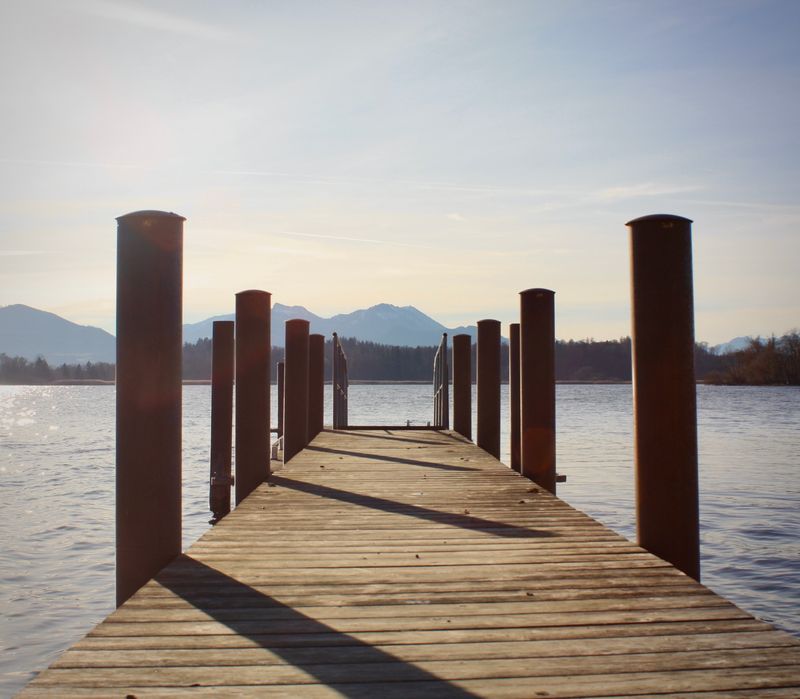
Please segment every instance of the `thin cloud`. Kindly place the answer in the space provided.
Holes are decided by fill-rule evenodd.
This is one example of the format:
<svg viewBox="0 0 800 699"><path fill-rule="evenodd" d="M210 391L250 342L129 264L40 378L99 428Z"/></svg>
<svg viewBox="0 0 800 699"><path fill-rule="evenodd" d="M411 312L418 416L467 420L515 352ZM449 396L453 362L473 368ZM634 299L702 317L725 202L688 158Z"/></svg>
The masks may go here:
<svg viewBox="0 0 800 699"><path fill-rule="evenodd" d="M472 184L399 180L398 183L416 187L424 190L439 191L446 191L504 195L519 195L531 197L539 197L562 196L570 194L569 192L547 189L528 188L523 186L489 185L483 184Z"/></svg>
<svg viewBox="0 0 800 699"><path fill-rule="evenodd" d="M733 207L776 212L783 212L791 214L800 214L800 206L793 204L779 204L767 202L758 202L735 200L696 200L692 199L687 201L699 205L728 208Z"/></svg>
<svg viewBox="0 0 800 699"><path fill-rule="evenodd" d="M218 41L232 39L232 34L209 23L202 22L179 15L169 13L129 2L121 2L114 0L83 0L72 6L86 14L131 25L168 33Z"/></svg>
<svg viewBox="0 0 800 699"><path fill-rule="evenodd" d="M0 250L0 257L14 257L35 256L53 254L53 251L31 250Z"/></svg>
<svg viewBox="0 0 800 699"><path fill-rule="evenodd" d="M325 250L294 248L283 246L262 245L255 248L250 252L256 252L262 254L269 254L288 255L313 258L318 259L343 259L345 256L341 253Z"/></svg>
<svg viewBox="0 0 800 699"><path fill-rule="evenodd" d="M591 196L592 199L607 201L615 201L635 198L672 195L698 191L704 188L694 185L660 185L648 182L634 185L627 185L608 188L596 191Z"/></svg>
<svg viewBox="0 0 800 699"><path fill-rule="evenodd" d="M295 178L301 180L305 180L309 177L300 174L276 171L242 170L211 170L207 171L203 171L207 174L223 175L242 176L267 177L282 177Z"/></svg>
<svg viewBox="0 0 800 699"><path fill-rule="evenodd" d="M78 161L39 160L35 159L26 159L0 158L0 164L23 165L46 166L88 167L89 168L114 169L144 169L139 166L126 164Z"/></svg>
<svg viewBox="0 0 800 699"><path fill-rule="evenodd" d="M423 190L459 192L506 195L520 195L536 197L567 196L574 193L556 190L528 188L521 186L515 186L437 182L402 179L394 179L375 177L349 177L313 175L275 171L247 170L211 170L204 172L208 174L232 176L243 176L281 178L292 181L314 184L355 184L359 185L370 184L397 185L410 187Z"/></svg>
<svg viewBox="0 0 800 699"><path fill-rule="evenodd" d="M281 231L279 235L308 238L321 239L369 244L388 245L415 248L431 249L431 247L422 245L402 242L389 240L383 240L367 238L360 238L344 236L319 234L294 232L292 231Z"/></svg>

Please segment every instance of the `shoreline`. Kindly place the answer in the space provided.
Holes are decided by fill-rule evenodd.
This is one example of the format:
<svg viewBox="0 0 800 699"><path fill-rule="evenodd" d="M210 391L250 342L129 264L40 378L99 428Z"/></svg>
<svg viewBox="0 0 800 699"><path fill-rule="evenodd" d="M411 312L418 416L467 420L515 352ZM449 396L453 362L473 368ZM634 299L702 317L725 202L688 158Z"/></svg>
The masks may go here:
<svg viewBox="0 0 800 699"><path fill-rule="evenodd" d="M0 386L115 386L115 381L96 379L64 379L46 383L4 383L0 382ZM350 380L348 385L431 385L431 380L366 380ZM596 380L555 380L556 385L632 385L632 380L608 379L600 379ZM695 385L752 387L777 386L786 386L792 384L733 384L719 383L698 379ZM200 385L211 385L211 379L184 379L181 384L185 386ZM324 384L329 387L332 382L328 380ZM500 385L508 385L508 381L502 381ZM272 381L270 386L276 386L276 382ZM473 381L471 385L477 385Z"/></svg>
<svg viewBox="0 0 800 699"><path fill-rule="evenodd" d="M64 379L46 383L0 383L3 386L116 386L116 381L96 379ZM349 380L349 386L358 385L430 385L432 381L426 380L372 380L368 379L360 380ZM576 385L610 385L631 384L631 380L621 380L610 379L606 380L557 380L555 384ZM185 386L200 385L211 385L211 379L184 379L181 384ZM333 383L329 380L324 382L327 387ZM500 385L508 385L508 381L502 381ZM276 382L272 381L270 386L277 386ZM705 382L697 381L698 385ZM474 387L476 382L471 382Z"/></svg>
<svg viewBox="0 0 800 699"><path fill-rule="evenodd" d="M0 381L0 386L115 386L116 382L112 380L94 379L61 379L50 382L32 383L21 382L17 383ZM430 380L352 379L348 385L432 385ZM712 381L705 379L696 379L695 385L734 387L797 387L797 384L775 383L727 383ZM571 379L559 379L554 382L558 385L632 385L632 380L612 379L579 380ZM211 379L182 379L182 386L204 386L211 385ZM327 380L323 383L327 386L332 385L332 380ZM509 386L509 381L501 381L501 385ZM273 380L269 385L276 386L277 382ZM477 386L474 380L470 385ZM452 378L448 384L452 386Z"/></svg>

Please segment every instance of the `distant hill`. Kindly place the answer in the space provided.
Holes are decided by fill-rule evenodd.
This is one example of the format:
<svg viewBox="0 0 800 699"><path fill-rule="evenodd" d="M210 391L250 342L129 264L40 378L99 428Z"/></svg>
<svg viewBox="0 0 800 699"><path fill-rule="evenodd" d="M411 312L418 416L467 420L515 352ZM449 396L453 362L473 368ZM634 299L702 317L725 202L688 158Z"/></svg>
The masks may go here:
<svg viewBox="0 0 800 699"><path fill-rule="evenodd" d="M308 320L311 325L311 332L324 333L328 331L318 329L329 320L317 316L301 306L288 306L277 303L273 305L271 319L271 335L272 345L284 346L285 321L298 318ZM212 337L213 321L231 321L235 320L235 313L212 317L192 324L184 324L183 329L183 338L185 343L194 343L200 339Z"/></svg>
<svg viewBox="0 0 800 699"><path fill-rule="evenodd" d="M34 360L41 355L50 365L73 364L91 362L115 362L115 339L113 335L97 327L79 325L54 314L20 304L0 307L0 353Z"/></svg>
<svg viewBox="0 0 800 699"><path fill-rule="evenodd" d="M385 303L328 318L321 317L301 306L287 306L276 302L272 310L272 345L284 346L285 321L296 318L309 320L311 332L329 336L336 331L340 336L378 344L413 347L438 345L443 332L447 332L450 339L456 334L467 334L475 340L477 333L476 326L448 328L412 306L400 307ZM18 304L0 307L0 353L34 360L41 355L52 365L115 361L115 337L100 328L78 325L54 314ZM182 326L184 342L195 344L200 338L211 338L213 320L234 320L234 313L212 317L202 321ZM751 341L751 337L738 337L728 342L709 348L712 353L720 355L746 348Z"/></svg>
<svg viewBox="0 0 800 699"><path fill-rule="evenodd" d="M79 325L54 314L20 304L0 307L0 353L32 360L42 356L52 365L115 361L115 337L100 328ZM284 346L285 321L302 317L310 322L311 332L329 336L336 331L340 336L388 345L411 346L433 346L438 344L444 331L451 335L461 333L476 337L476 326L447 328L412 306L399 307L389 304L379 304L370 308L324 318L301 306L288 306L278 303L272 308L272 345ZM234 320L234 314L216 316L196 323L183 325L183 342L194 343L200 339L212 336L213 320Z"/></svg>
<svg viewBox="0 0 800 699"><path fill-rule="evenodd" d="M714 354L719 355L727 354L743 350L749 347L754 338L747 336L740 336L729 341L712 347L710 349Z"/></svg>
<svg viewBox="0 0 800 699"><path fill-rule="evenodd" d="M385 303L328 318L321 317L301 306L287 306L277 303L273 305L271 323L272 345L284 346L285 321L296 318L301 318L310 321L310 332L329 336L336 331L340 337L350 337L382 344L405 346L433 346L439 343L442 333L447 332L450 338L454 334L468 334L474 339L477 333L476 326L448 328L412 306L400 307ZM184 342L193 343L202 338L211 337L213 320L234 320L234 314L213 317L184 327Z"/></svg>

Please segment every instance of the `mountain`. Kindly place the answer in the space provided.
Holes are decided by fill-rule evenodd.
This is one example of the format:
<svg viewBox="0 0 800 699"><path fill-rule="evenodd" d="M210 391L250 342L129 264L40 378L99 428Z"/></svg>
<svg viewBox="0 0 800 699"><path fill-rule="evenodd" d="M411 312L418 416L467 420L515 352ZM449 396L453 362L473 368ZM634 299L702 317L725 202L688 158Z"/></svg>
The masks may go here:
<svg viewBox="0 0 800 699"><path fill-rule="evenodd" d="M90 362L115 362L115 337L100 328L79 325L54 314L20 304L0 307L0 352L10 356L17 356L32 360L41 355L50 365L73 364Z"/></svg>
<svg viewBox="0 0 800 699"><path fill-rule="evenodd" d="M412 306L400 307L384 303L366 309L358 310L348 314L340 314L328 319L330 328L329 333L335 331L342 337L351 337L382 344L406 346L433 346L439 344L442 333L447 332L449 337L458 333L469 334L474 338L478 332L476 326L449 329Z"/></svg>
<svg viewBox="0 0 800 699"><path fill-rule="evenodd" d="M749 347L754 338L747 336L739 336L727 342L711 347L710 350L713 354L720 355L727 354L743 350Z"/></svg>
<svg viewBox="0 0 800 699"><path fill-rule="evenodd" d="M271 325L271 337L273 345L284 346L285 321L297 318L308 320L311 325L311 332L329 334L328 330L318 329L325 327L328 320L317 316L301 306L288 306L278 303L272 306ZM215 316L199 322L183 325L183 339L185 343L194 343L203 338L211 338L213 331L213 322L224 320L231 321L235 320L235 314L231 314Z"/></svg>
<svg viewBox="0 0 800 699"><path fill-rule="evenodd" d="M449 329L412 306L400 307L384 303L347 314L339 314L329 318L320 317L301 306L287 306L276 302L272 309L271 329L272 345L284 346L285 321L295 318L307 319L310 323L310 332L329 336L336 331L340 337L352 337L362 340L385 344L407 346L433 346L440 342L442 333L447 332L450 338L454 334L468 334L475 340L477 332L476 326L460 327ZM234 314L213 317L200 322L184 326L184 341L193 343L204 337L211 337L213 320L234 320Z"/></svg>
<svg viewBox="0 0 800 699"><path fill-rule="evenodd" d="M384 303L347 314L339 314L329 318L320 317L301 306L287 306L276 302L273 306L271 328L273 345L284 346L285 321L296 318L309 320L311 332L329 336L336 331L340 336L390 345L413 346L435 346L440 342L442 333L447 332L450 338L455 334L468 334L475 340L477 333L476 326L447 328L412 306L400 307ZM0 308L0 353L34 360L41 355L52 365L115 361L115 337L100 328L79 325L54 314L18 304ZM212 325L215 320L234 320L234 313L212 317L202 321L183 326L183 342L194 343L200 339L212 336Z"/></svg>

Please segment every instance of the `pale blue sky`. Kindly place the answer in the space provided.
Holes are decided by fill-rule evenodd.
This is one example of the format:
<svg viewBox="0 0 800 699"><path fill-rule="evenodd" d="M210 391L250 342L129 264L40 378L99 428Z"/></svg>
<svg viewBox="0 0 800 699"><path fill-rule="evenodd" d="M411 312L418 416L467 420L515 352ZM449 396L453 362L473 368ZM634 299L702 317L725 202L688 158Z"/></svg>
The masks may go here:
<svg viewBox="0 0 800 699"><path fill-rule="evenodd" d="M537 285L555 289L559 338L615 338L630 333L627 219L660 211L694 219L696 337L716 344L742 334L780 333L800 325L800 1L743 0L679 2L637 1L285 2L221 0L1 0L0 25L0 304L27 303L84 323L114 328L115 216L138 209L162 208L186 215L184 308L187 322L232 310L234 292L248 287L270 290L275 300L329 315L379 303L412 304L449 326L494 316L507 324L518 312L517 291Z"/></svg>

